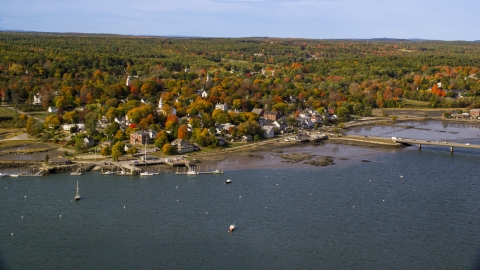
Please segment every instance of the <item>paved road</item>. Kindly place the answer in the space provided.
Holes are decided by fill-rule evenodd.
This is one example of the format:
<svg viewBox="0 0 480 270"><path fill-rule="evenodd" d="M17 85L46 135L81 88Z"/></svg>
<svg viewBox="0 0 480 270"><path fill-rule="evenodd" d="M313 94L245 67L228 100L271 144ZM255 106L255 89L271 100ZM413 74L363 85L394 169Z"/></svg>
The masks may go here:
<svg viewBox="0 0 480 270"><path fill-rule="evenodd" d="M445 146L449 148L451 147L458 148L479 149L480 149L480 145L476 144L469 144L451 142L443 141L434 141L426 140L406 139L399 139L397 138L396 142L401 143L405 143L419 145L428 145Z"/></svg>

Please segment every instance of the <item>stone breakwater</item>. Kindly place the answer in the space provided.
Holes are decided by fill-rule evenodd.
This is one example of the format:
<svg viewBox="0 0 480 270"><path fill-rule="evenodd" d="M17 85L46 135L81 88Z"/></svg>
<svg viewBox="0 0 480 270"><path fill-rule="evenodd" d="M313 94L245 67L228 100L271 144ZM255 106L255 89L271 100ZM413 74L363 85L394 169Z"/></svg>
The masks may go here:
<svg viewBox="0 0 480 270"><path fill-rule="evenodd" d="M0 160L0 169L20 168L38 168L43 165L43 162L37 161L6 161Z"/></svg>
<svg viewBox="0 0 480 270"><path fill-rule="evenodd" d="M67 165L50 165L38 167L41 171L42 169L45 174L56 173L77 172L75 171L86 172L92 170L95 166L95 164L71 164Z"/></svg>

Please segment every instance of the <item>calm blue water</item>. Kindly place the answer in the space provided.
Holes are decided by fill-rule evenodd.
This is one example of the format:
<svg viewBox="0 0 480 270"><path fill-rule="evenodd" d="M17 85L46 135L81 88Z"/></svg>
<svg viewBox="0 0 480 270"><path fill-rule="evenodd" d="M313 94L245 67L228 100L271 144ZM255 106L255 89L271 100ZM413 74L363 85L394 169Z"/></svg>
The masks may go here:
<svg viewBox="0 0 480 270"><path fill-rule="evenodd" d="M477 168L480 160L480 151L462 150L450 154L447 149L439 148L388 150L341 146L338 154L348 152L352 157L348 160L335 159L335 166L321 167L283 165L252 169L226 168L225 175L202 175L190 176L167 173L148 178L117 176L103 176L94 172L79 176L60 174L42 177L0 178L0 254L7 269L299 269L464 269L472 266L480 250L480 187ZM73 201L77 179L83 199L77 202ZM338 146L328 144L314 148L316 152L329 151ZM232 233L227 232L230 224L235 224L237 229ZM228 177L234 182L228 185L224 183ZM372 162L360 162L365 158Z"/></svg>

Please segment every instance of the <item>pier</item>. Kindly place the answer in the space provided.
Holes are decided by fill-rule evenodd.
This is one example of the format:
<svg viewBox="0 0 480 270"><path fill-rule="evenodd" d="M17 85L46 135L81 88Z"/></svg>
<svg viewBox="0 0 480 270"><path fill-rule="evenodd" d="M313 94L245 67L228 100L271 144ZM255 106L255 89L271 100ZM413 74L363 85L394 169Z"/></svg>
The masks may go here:
<svg viewBox="0 0 480 270"><path fill-rule="evenodd" d="M417 146L420 151L423 145L438 146L446 146L449 150L449 151L453 153L455 148L466 149L475 149L480 150L480 145L475 144L450 142L444 141L443 142L437 141L424 140L408 139L402 139L395 142L400 143L408 145L417 145Z"/></svg>
<svg viewBox="0 0 480 270"><path fill-rule="evenodd" d="M193 175L200 174L222 174L224 173L223 168L218 168L215 170L213 170L213 165L211 172L210 170L209 172L207 167L205 167L205 171L198 171L195 165L192 165L187 162L186 161L183 171L179 171L179 167L177 167L175 174Z"/></svg>
<svg viewBox="0 0 480 270"><path fill-rule="evenodd" d="M480 145L477 144L461 143L443 141L443 142L440 141L422 140L410 138L395 138L375 137L369 136L349 135L330 139L333 141L338 141L362 143L369 144L389 146L410 146L417 145L417 147L420 151L424 145L432 146L445 147L452 153L453 153L455 149L475 149L480 150Z"/></svg>

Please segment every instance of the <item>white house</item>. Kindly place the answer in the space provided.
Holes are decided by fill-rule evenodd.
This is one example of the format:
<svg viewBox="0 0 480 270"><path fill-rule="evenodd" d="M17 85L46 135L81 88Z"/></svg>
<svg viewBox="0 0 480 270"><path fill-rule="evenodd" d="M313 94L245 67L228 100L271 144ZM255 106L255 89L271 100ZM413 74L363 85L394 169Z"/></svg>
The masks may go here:
<svg viewBox="0 0 480 270"><path fill-rule="evenodd" d="M217 127L216 130L217 133L221 133L222 130L225 130L228 134L229 129L232 128L236 127L236 126L230 123L224 123L226 124L222 124Z"/></svg>
<svg viewBox="0 0 480 270"><path fill-rule="evenodd" d="M269 125L267 126L262 126L261 128L264 133L263 132L263 137L266 138L273 138L274 136L274 127Z"/></svg>
<svg viewBox="0 0 480 270"><path fill-rule="evenodd" d="M63 131L70 131L71 128L76 126L76 124L64 124L60 127L62 127Z"/></svg>
<svg viewBox="0 0 480 270"><path fill-rule="evenodd" d="M117 117L113 120L116 122L120 125L120 126L126 124L126 120L125 117Z"/></svg>
<svg viewBox="0 0 480 270"><path fill-rule="evenodd" d="M54 106L49 106L48 110L47 111L51 113L56 113L58 110L59 109Z"/></svg>
<svg viewBox="0 0 480 270"><path fill-rule="evenodd" d="M151 129L147 131L148 136L150 140L155 139L157 135L158 132L154 130Z"/></svg>
<svg viewBox="0 0 480 270"><path fill-rule="evenodd" d="M181 139L177 139L173 141L170 144L176 148L177 153L185 153L194 151L194 149L193 145L188 144L187 142Z"/></svg>
<svg viewBox="0 0 480 270"><path fill-rule="evenodd" d="M31 104L36 105L42 105L42 96L38 93L34 95L33 98L33 103Z"/></svg>
<svg viewBox="0 0 480 270"><path fill-rule="evenodd" d="M95 145L95 140L93 138L89 137L85 137L83 140L85 148L86 147L91 147Z"/></svg>
<svg viewBox="0 0 480 270"><path fill-rule="evenodd" d="M228 108L226 104L222 104L218 103L215 105L215 109L219 109L223 111L228 111Z"/></svg>

